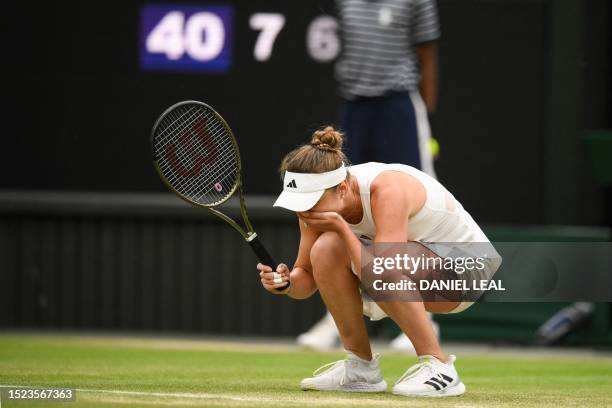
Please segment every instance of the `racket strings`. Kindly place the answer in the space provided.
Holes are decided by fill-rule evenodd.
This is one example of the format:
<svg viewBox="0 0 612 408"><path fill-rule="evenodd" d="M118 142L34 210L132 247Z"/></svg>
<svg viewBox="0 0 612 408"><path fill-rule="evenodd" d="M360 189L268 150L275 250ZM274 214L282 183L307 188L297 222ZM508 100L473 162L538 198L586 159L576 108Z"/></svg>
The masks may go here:
<svg viewBox="0 0 612 408"><path fill-rule="evenodd" d="M222 180L218 183L226 190L223 191L231 191L236 181L235 177L229 180L227 177L222 177L223 175L228 173L234 166L235 164L229 160L226 160L226 164L222 163L224 167L219 169L216 173L212 175L212 179L218 179ZM214 185L202 194L203 195L218 190ZM225 197L223 195L219 197ZM203 197L199 197L200 200Z"/></svg>
<svg viewBox="0 0 612 408"><path fill-rule="evenodd" d="M154 137L154 148L159 168L166 180L177 192L193 201L203 204L212 205L223 201L233 193L238 181L238 158L231 135L224 124L214 112L200 105L185 105L178 107L166 114L157 127Z"/></svg>
<svg viewBox="0 0 612 408"><path fill-rule="evenodd" d="M180 157L180 162L185 165L186 168L191 168L196 165L196 161L195 157L201 157L200 153L194 150L190 155L186 156ZM229 146L225 146L222 155L227 156L228 151L226 150L233 148L230 144ZM171 165L170 162L166 162L162 168L163 171L167 171ZM213 131L218 131L221 129L222 125L218 125ZM198 180L193 178L189 184L195 184ZM173 180L174 182L176 178Z"/></svg>
<svg viewBox="0 0 612 408"><path fill-rule="evenodd" d="M218 164L219 169L215 172L209 175L210 180L220 179L219 183L225 190L223 191L230 191L235 183L235 180L227 180L227 177L222 176L232 169L233 159L227 156L226 159ZM205 194L211 193L218 199L222 199L225 195L213 192L217 190L214 185L205 191L199 196L194 198L199 202ZM191 181L188 180L181 185L185 190L193 187L201 181L196 178L192 178ZM187 163L193 166L194 162L188 160ZM176 176L171 182L176 182L178 178ZM234 149L230 146L225 148L225 150Z"/></svg>
<svg viewBox="0 0 612 408"><path fill-rule="evenodd" d="M213 174L202 174L201 177L190 177L178 176L170 177L169 182L177 187L180 192L189 196L189 198L197 202L208 203L213 203L223 200L226 194L222 193L232 191L236 177L232 174L220 174L220 171ZM200 189L203 184L208 184L213 186L204 190ZM210 180L218 180L214 183L202 179L207 177Z"/></svg>
<svg viewBox="0 0 612 408"><path fill-rule="evenodd" d="M196 118L198 113L197 109L191 108L183 114L173 111L168 114L160 124L160 129L162 129L157 137L156 148L156 156L164 158L166 153L165 149L169 146L176 146L173 139L187 131L191 125L193 127L193 122ZM171 166L170 161L166 160L161 162L160 166L165 173L169 172ZM178 159L183 164L191 166L195 163L186 156L184 155ZM198 153L194 150L190 153L194 156ZM188 114L191 110L192 114Z"/></svg>
<svg viewBox="0 0 612 408"><path fill-rule="evenodd" d="M177 184L179 188L187 194L189 194L191 199L200 202L216 202L223 199L225 193L231 191L232 187L235 183L234 173L230 171L233 168L231 159L221 160L217 159L214 167L207 167L209 173L203 173L198 177L175 175L168 180L173 184ZM226 146L220 155L232 154L232 146ZM212 186L204 190L201 189L205 179L211 181L207 183ZM194 164L194 160L192 157L183 162L188 165L198 165L198 163ZM218 182L212 183L215 179Z"/></svg>
<svg viewBox="0 0 612 408"><path fill-rule="evenodd" d="M184 125L181 127L186 129L192 119L199 114L197 108L192 107L184 110L186 111L182 113L178 111L173 111L167 114L160 124L160 128L162 128L157 137L158 143L164 143L168 137L172 137L177 130L178 130L177 126ZM164 137L164 132L166 134Z"/></svg>
<svg viewBox="0 0 612 408"><path fill-rule="evenodd" d="M162 159L160 166L165 173L171 173L171 162L167 156L168 148L171 147L177 148L178 144L178 136L186 133L193 124L194 120L197 119L197 110L191 109L194 112L187 117L188 111L180 115L176 113L172 112L165 118L160 125L161 130L157 138L156 147L157 156ZM187 166L191 164L188 156L183 151L181 156L176 158L182 164ZM198 151L192 150L190 155L195 155ZM177 116L175 120L172 116ZM163 123L171 121L170 123Z"/></svg>
<svg viewBox="0 0 612 408"><path fill-rule="evenodd" d="M226 195L218 193L218 190L225 191L231 191L235 182L235 178L228 180L227 177L223 177L223 172L220 170L211 176L213 180L220 180L211 187L204 191L198 196L194 197L195 201L200 202L205 202L210 200L203 200L208 193L216 198L212 202L217 202L223 199ZM194 179L185 187L191 187L197 184L199 181ZM230 168L229 166L224 170L226 171ZM217 187L219 184L222 188L220 189Z"/></svg>
<svg viewBox="0 0 612 408"><path fill-rule="evenodd" d="M156 146L163 148L168 146L169 142L175 141L178 135L184 134L189 128L193 126L195 121L200 117L199 112L195 109L189 110L193 111L187 118L188 112L181 114L170 112L160 125L160 128L165 130L160 131L157 139ZM181 160L186 160L186 158L182 156ZM156 153L162 154L163 150ZM168 124L164 123L170 121Z"/></svg>

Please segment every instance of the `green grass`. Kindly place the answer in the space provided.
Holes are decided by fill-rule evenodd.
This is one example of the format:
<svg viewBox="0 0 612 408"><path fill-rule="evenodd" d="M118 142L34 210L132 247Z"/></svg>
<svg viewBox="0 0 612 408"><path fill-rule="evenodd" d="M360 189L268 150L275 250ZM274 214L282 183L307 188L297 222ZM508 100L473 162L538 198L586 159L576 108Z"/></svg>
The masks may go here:
<svg viewBox="0 0 612 408"><path fill-rule="evenodd" d="M77 403L52 403L52 407L106 407L122 405L149 407L156 406L236 406L259 407L283 406L296 407L338 406L485 407L559 407L612 406L612 358L517 357L513 356L459 355L457 366L467 389L465 396L446 399L407 398L384 394L358 394L303 392L298 389L299 381L321 365L343 357L341 353L322 353L299 351L280 346L273 352L262 346L230 346L220 343L174 340L22 335L1 335L0 340L0 385L11 385L77 388ZM384 376L390 386L415 359L403 355L386 353L381 361ZM2 406L39 407L50 404L31 403L9 404L3 401ZM120 390L134 392L122 394L108 393L103 390ZM173 395L148 395L153 392Z"/></svg>

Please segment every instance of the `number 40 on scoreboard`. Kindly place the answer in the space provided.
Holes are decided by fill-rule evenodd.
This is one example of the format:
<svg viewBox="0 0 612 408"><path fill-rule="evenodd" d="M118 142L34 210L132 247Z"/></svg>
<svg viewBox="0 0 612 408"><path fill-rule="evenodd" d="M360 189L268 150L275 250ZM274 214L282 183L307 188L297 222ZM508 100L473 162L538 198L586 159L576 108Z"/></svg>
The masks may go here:
<svg viewBox="0 0 612 408"><path fill-rule="evenodd" d="M228 72L232 65L233 25L233 7L228 5L204 6L184 6L155 4L142 6L141 13L140 55L141 68L145 70ZM338 23L336 19L328 15L317 16L309 25L306 34L306 46L308 54L317 62L324 63L332 61L338 56L340 49L340 42L337 36ZM278 13L253 13L249 19L250 28L258 33L253 52L253 59L263 62L271 57L275 41L285 25L285 15Z"/></svg>

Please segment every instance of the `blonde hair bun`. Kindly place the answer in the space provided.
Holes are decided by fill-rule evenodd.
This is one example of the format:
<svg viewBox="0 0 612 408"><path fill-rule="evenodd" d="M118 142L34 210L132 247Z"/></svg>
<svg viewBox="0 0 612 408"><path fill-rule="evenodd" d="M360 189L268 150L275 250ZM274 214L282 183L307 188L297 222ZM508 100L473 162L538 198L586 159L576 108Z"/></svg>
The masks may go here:
<svg viewBox="0 0 612 408"><path fill-rule="evenodd" d="M337 151L341 150L343 143L343 133L337 130L333 126L328 126L323 129L315 131L313 134L310 144L315 147L324 150Z"/></svg>

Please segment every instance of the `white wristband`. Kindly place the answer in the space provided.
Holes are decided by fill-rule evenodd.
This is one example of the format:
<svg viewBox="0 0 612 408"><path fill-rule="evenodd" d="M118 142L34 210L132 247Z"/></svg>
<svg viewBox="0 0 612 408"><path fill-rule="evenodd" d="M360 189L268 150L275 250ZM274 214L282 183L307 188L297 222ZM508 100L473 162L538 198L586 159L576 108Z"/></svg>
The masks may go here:
<svg viewBox="0 0 612 408"><path fill-rule="evenodd" d="M273 275L274 276L273 281L276 284L282 283L283 282L282 275L280 273L274 272Z"/></svg>

